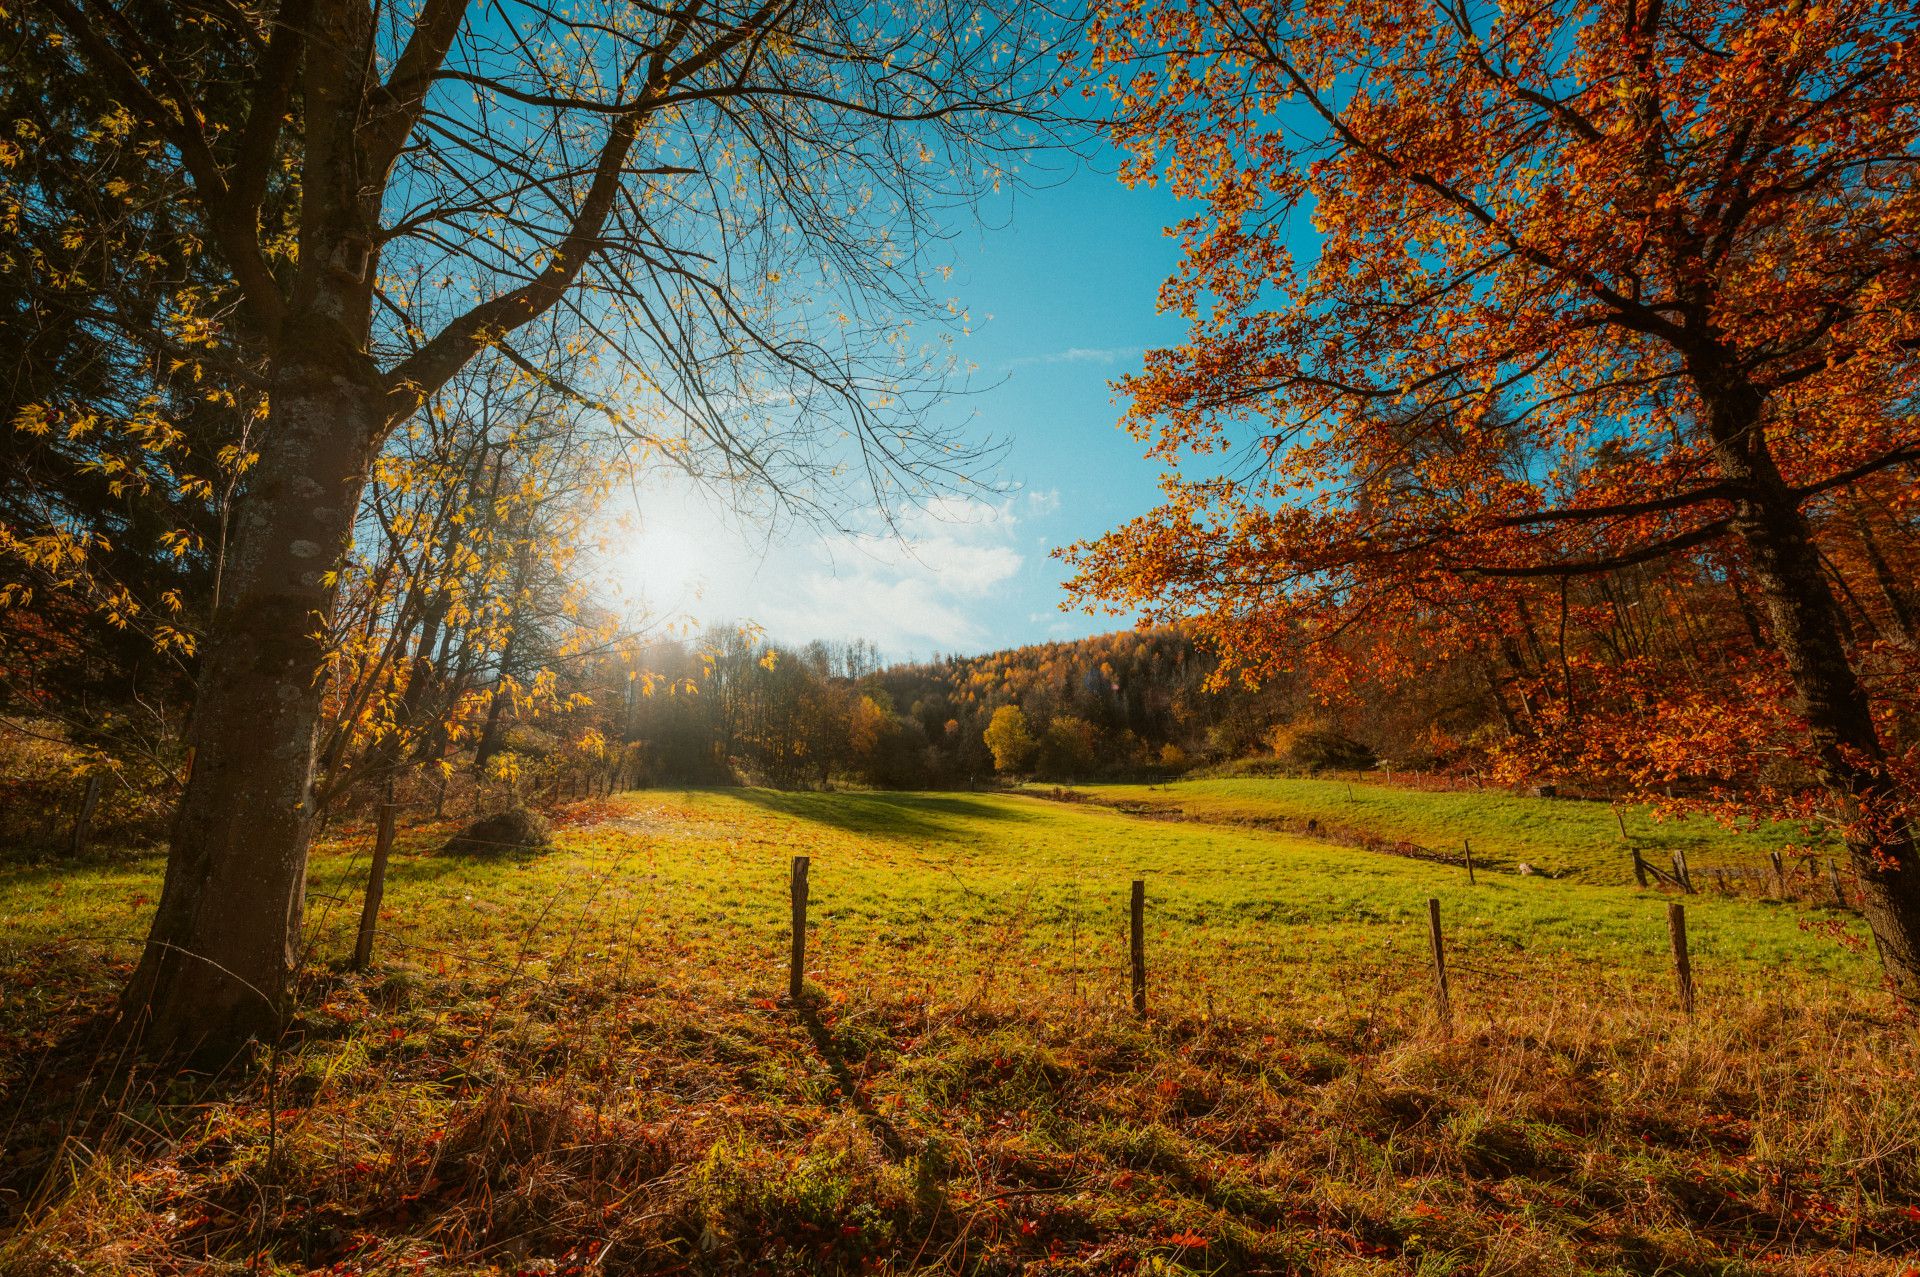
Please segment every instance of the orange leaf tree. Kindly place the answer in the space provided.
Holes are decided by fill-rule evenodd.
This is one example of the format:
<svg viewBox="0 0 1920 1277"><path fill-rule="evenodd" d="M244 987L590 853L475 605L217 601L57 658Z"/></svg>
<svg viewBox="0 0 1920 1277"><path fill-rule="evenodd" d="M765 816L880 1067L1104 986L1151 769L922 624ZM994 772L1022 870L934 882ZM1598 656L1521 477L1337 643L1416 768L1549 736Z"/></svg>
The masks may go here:
<svg viewBox="0 0 1920 1277"><path fill-rule="evenodd" d="M1450 0L1108 1L1094 24L1102 59L1123 98L1129 181L1166 181L1198 208L1180 227L1184 264L1161 298L1191 322L1187 345L1149 353L1144 370L1125 380L1131 426L1169 466L1163 507L1071 552L1079 595L1196 622L1251 677L1284 667L1308 640L1419 621L1429 650L1461 650L1511 632L1528 601L1597 576L1677 565L1704 589L1741 585L1759 599L1756 660L1770 670L1826 809L1844 830L1891 978L1906 998L1920 997L1920 874L1905 796L1912 789L1821 553L1822 524L1865 483L1908 485L1920 445L1913 409L1920 324L1919 17L1908 3L1786 0L1557 0L1516 8Z"/></svg>

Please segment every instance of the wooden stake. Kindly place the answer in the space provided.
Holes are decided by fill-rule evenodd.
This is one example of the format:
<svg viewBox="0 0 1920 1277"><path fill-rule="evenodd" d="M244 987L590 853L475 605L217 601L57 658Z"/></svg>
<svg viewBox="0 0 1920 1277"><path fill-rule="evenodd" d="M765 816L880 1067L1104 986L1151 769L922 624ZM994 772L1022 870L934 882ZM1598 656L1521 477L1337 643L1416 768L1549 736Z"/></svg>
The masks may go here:
<svg viewBox="0 0 1920 1277"><path fill-rule="evenodd" d="M1670 943L1674 960L1678 990L1681 1007L1688 1016L1693 1016L1695 1007L1695 992L1689 957L1684 905L1678 902L1668 904L1668 920Z"/></svg>
<svg viewBox="0 0 1920 1277"><path fill-rule="evenodd" d="M1687 894L1695 894L1695 889L1690 874L1684 852L1677 849L1672 852L1672 863L1674 874L1683 892Z"/></svg>
<svg viewBox="0 0 1920 1277"><path fill-rule="evenodd" d="M1463 838L1463 845L1465 856L1465 863L1470 885L1475 884L1475 872L1470 840Z"/></svg>
<svg viewBox="0 0 1920 1277"><path fill-rule="evenodd" d="M1786 893L1786 884L1784 867L1782 857L1778 849L1769 853L1773 876L1774 894L1783 897Z"/></svg>
<svg viewBox="0 0 1920 1277"><path fill-rule="evenodd" d="M1631 854L1632 866L1638 886L1644 888L1648 886L1648 873L1646 864L1638 848L1631 848Z"/></svg>
<svg viewBox="0 0 1920 1277"><path fill-rule="evenodd" d="M1449 981L1446 967L1439 901L1435 897L1427 900L1430 940L1434 972L1437 1010L1443 1025L1450 1029L1452 1022Z"/></svg>
<svg viewBox="0 0 1920 1277"><path fill-rule="evenodd" d="M1624 819L1617 805L1610 802L1610 807L1615 815L1620 835L1623 841L1630 841L1628 833L1624 824Z"/></svg>
<svg viewBox="0 0 1920 1277"><path fill-rule="evenodd" d="M1139 1016L1146 1015L1146 977L1144 931L1145 882L1137 879L1131 883L1130 912L1130 942L1131 996L1134 1013Z"/></svg>
<svg viewBox="0 0 1920 1277"><path fill-rule="evenodd" d="M1830 858L1828 862L1828 876L1835 903L1839 907L1843 908L1847 907L1847 901L1843 886L1842 880L1837 867L1837 862Z"/></svg>
<svg viewBox="0 0 1920 1277"><path fill-rule="evenodd" d="M792 861L791 876L791 945L789 995L792 1002L798 1004L802 998L804 983L807 913L809 894L808 872L811 858L797 855Z"/></svg>

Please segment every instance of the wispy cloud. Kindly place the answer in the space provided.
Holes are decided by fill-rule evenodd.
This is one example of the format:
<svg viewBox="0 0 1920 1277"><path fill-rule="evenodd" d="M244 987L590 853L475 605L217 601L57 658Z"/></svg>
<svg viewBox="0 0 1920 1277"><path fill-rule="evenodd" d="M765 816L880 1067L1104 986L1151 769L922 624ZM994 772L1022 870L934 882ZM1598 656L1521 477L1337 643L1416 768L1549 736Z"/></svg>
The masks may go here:
<svg viewBox="0 0 1920 1277"><path fill-rule="evenodd" d="M1015 358L1008 364L1008 368L1071 364L1085 364L1106 366L1139 359L1144 353L1144 348L1136 346L1101 348L1075 347L1042 354Z"/></svg>
<svg viewBox="0 0 1920 1277"><path fill-rule="evenodd" d="M1009 585L1024 567L1025 557L1014 545L1018 518L1010 501L1000 504L952 497L898 515L895 536L829 537L823 546L833 566L802 571L772 604L756 612L768 631L786 637L862 637L894 655L975 648L992 641L977 605Z"/></svg>

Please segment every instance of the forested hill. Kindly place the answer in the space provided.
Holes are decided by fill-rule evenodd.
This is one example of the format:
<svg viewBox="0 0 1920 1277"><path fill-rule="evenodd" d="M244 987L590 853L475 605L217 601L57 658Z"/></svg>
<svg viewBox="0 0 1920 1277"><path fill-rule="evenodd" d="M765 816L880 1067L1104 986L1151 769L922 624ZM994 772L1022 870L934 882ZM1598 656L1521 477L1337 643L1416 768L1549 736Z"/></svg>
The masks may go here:
<svg viewBox="0 0 1920 1277"><path fill-rule="evenodd" d="M1000 775L1065 781L1170 775L1255 755L1297 766L1370 766L1376 755L1432 765L1436 740L1460 740L1496 717L1486 696L1438 677L1415 692L1349 684L1339 705L1327 703L1308 669L1252 688L1233 683L1210 688L1216 659L1182 628L1161 628L883 666L870 646L814 643L796 649L768 644L734 631L713 631L694 643L658 643L640 655L643 671L660 686L606 723L607 736L625 742L648 778L661 783L723 783L740 780L781 785L822 785L842 777L885 787L966 786ZM611 680L602 674L594 702L608 707Z"/></svg>
<svg viewBox="0 0 1920 1277"><path fill-rule="evenodd" d="M994 771L994 758L985 736L997 710L1016 707L1034 744L1027 765L1044 774L1062 776L1180 769L1202 756L1246 752L1281 712L1282 689L1207 691L1216 661L1181 630L1126 632L887 667L871 680L896 711L914 722L960 769L985 775Z"/></svg>

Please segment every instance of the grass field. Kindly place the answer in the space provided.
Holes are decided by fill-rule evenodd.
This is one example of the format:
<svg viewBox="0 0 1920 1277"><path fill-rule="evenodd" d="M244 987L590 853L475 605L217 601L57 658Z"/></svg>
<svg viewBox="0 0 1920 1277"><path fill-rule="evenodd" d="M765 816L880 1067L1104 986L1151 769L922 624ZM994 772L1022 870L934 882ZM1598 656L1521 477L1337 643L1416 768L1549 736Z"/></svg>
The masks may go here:
<svg viewBox="0 0 1920 1277"><path fill-rule="evenodd" d="M1625 887L1494 873L1470 889L1458 870L1225 823L1152 821L1093 806L1009 796L740 792L640 793L573 809L551 853L494 860L437 855L445 827L407 830L394 865L378 971L343 974L365 837L352 830L320 847L312 870L313 959L300 1018L275 1052L215 1079L116 1071L95 1044L157 887L153 858L0 869L0 1222L0 1270L10 1273L313 1272L1657 1272L1904 1273L1920 1253L1920 1113L1913 1032L1874 987L1856 922L1837 912L1748 900L1688 899L1702 1014L1690 1022L1674 1010L1661 897ZM793 854L812 856L809 998L786 1004L787 866ZM1127 1013L1124 902L1133 876L1148 881L1149 1019ZM1450 1033L1432 1017L1424 922L1427 896L1440 897L1453 951L1456 1022Z"/></svg>
<svg viewBox="0 0 1920 1277"><path fill-rule="evenodd" d="M1774 822L1749 831L1732 831L1704 817L1660 818L1646 806L1517 795L1502 790L1434 791L1375 782L1324 778L1240 778L1184 781L1160 785L1089 785L1074 791L1090 801L1163 817L1214 823L1300 827L1313 820L1329 831L1349 830L1455 853L1470 839L1477 860L1508 869L1524 861L1553 874L1594 883L1631 884L1630 846L1655 865L1667 866L1672 852L1679 849L1696 865L1764 865L1769 852L1817 851L1832 855L1835 849L1797 826Z"/></svg>

